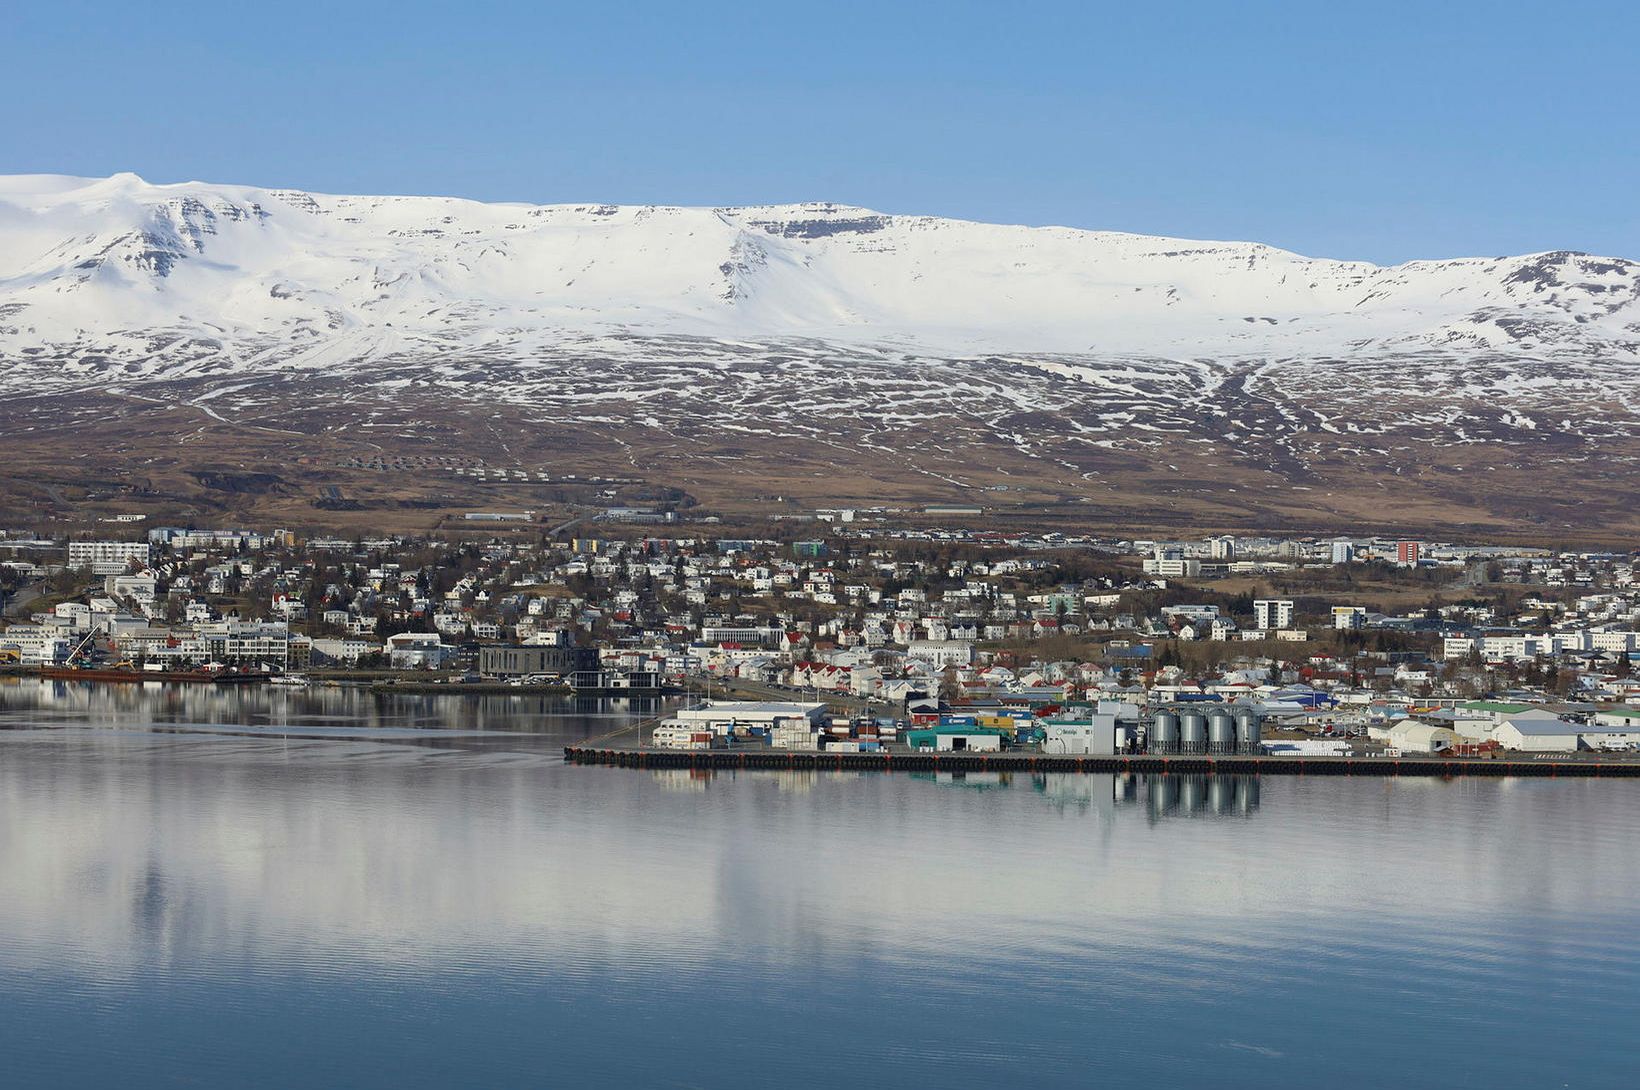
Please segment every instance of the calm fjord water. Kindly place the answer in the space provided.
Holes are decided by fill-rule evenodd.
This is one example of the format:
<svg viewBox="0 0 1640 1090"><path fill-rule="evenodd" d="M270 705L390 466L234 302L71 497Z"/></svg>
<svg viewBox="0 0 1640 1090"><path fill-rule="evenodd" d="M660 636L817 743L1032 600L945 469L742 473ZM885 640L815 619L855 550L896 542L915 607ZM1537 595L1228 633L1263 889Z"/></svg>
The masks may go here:
<svg viewBox="0 0 1640 1090"><path fill-rule="evenodd" d="M697 1087L828 1086L1633 1087L1640 1078L1640 783L1591 781L1119 780L1106 776L714 775L564 767L559 747L615 728L632 709L527 699L377 698L358 692L99 691L30 684L0 690L0 1084L23 1087Z"/></svg>

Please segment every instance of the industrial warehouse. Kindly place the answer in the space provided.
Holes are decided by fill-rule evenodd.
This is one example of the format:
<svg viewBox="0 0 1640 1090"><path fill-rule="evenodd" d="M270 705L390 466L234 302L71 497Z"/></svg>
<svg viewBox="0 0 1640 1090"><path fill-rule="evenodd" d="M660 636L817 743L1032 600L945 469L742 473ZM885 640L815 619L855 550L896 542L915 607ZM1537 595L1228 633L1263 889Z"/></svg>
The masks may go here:
<svg viewBox="0 0 1640 1090"><path fill-rule="evenodd" d="M1298 724L1308 717L1282 703L1183 700L1143 709L1138 703L1110 700L1024 707L968 705L929 709L912 700L906 717L830 714L826 703L712 701L679 710L655 725L647 741L653 747L679 749L757 748L843 752L887 752L897 745L911 752L1034 752L1059 755L1250 756L1268 755L1333 757L1427 755L1480 756L1511 751L1535 754L1633 754L1640 746L1640 723L1633 717L1604 713L1582 722L1543 709L1481 701L1407 709L1403 716L1384 708L1385 720L1345 732L1315 736ZM1266 738L1266 723L1277 729Z"/></svg>
<svg viewBox="0 0 1640 1090"><path fill-rule="evenodd" d="M1251 702L1182 701L1149 708L1118 700L1028 708L997 706L934 707L935 702L911 700L907 716L833 715L824 703L710 702L673 712L628 746L570 747L565 756L577 762L668 766L680 758L692 765L735 767L1027 768L1085 771L1225 771L1445 775L1640 775L1640 762L1626 758L1640 741L1640 724L1629 721L1575 723L1545 711L1476 702L1454 708L1423 709L1428 718L1407 717L1337 738L1312 738L1292 729L1269 706Z"/></svg>

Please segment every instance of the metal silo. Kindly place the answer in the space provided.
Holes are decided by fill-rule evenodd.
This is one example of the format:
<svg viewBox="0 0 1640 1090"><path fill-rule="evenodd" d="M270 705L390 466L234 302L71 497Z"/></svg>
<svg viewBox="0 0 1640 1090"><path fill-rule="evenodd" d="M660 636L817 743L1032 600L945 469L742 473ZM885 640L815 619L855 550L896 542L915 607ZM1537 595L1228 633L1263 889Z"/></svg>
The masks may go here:
<svg viewBox="0 0 1640 1090"><path fill-rule="evenodd" d="M1237 735L1235 715L1228 709L1215 709L1208 714L1208 752L1215 754L1229 754L1235 752Z"/></svg>
<svg viewBox="0 0 1640 1090"><path fill-rule="evenodd" d="M1150 753L1159 753L1163 754L1176 752L1179 739L1180 725L1178 717L1171 712L1158 711L1153 718L1149 737L1147 739L1147 748Z"/></svg>
<svg viewBox="0 0 1640 1090"><path fill-rule="evenodd" d="M1239 750L1244 753L1258 753L1261 735L1261 723L1259 713L1251 707L1241 707L1235 713L1237 740Z"/></svg>
<svg viewBox="0 0 1640 1090"><path fill-rule="evenodd" d="M1188 709L1179 718L1179 753L1201 753L1206 752L1208 719L1204 713Z"/></svg>

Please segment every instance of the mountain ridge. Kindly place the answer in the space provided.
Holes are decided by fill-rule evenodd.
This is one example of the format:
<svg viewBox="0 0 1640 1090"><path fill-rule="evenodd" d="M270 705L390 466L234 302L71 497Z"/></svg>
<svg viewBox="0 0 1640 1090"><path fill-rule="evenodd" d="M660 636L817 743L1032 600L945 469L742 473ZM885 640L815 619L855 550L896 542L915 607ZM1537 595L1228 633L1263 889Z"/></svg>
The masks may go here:
<svg viewBox="0 0 1640 1090"><path fill-rule="evenodd" d="M1640 465L1640 265L1571 251L1382 265L1305 257L1269 246L894 215L829 203L740 207L485 204L456 198L334 196L279 189L33 175L0 178L0 431L16 471L0 478L0 513L62 509L57 496L151 497L168 512L228 512L293 521L332 516L335 500L315 501L315 484L360 495L358 511L436 511L486 502L470 482L359 468L409 464L431 447L461 451L468 465L517 465L529 473L622 474L726 510L788 509L773 502L986 501L1029 519L1159 521L1169 525L1354 527L1394 509L1396 525L1640 529L1632 482ZM218 484L261 481L224 497Z"/></svg>
<svg viewBox="0 0 1640 1090"><path fill-rule="evenodd" d="M129 174L90 180L38 175L0 178L0 331L0 351L88 349L127 358L151 353L142 333L233 341L272 355L299 355L312 338L366 330L386 348L496 347L511 342L526 353L596 333L815 339L901 346L936 355L1022 352L1179 357L1339 356L1423 347L1549 355L1580 354L1640 363L1640 264L1563 249L1516 257L1421 260L1392 266L1308 257L1265 245L897 215L829 203L727 207L493 204L442 197L359 197L195 183L152 186Z"/></svg>

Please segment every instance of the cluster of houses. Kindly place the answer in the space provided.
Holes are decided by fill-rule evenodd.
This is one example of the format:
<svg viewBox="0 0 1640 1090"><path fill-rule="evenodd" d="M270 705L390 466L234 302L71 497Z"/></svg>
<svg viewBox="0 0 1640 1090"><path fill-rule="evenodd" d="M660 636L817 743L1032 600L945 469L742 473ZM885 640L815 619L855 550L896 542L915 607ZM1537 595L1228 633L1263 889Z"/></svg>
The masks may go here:
<svg viewBox="0 0 1640 1090"><path fill-rule="evenodd" d="M1520 598L1509 614L1487 605L1445 607L1440 611L1447 622L1440 653L1446 661L1521 662L1553 660L1572 665L1615 666L1628 661L1640 647L1640 586L1636 586L1633 565L1618 565L1597 591L1587 569L1572 571L1573 586L1591 588L1568 599L1536 594Z"/></svg>
<svg viewBox="0 0 1640 1090"><path fill-rule="evenodd" d="M1509 700L1593 707L1640 702L1633 666L1640 651L1640 601L1632 556L1469 549L1400 541L1261 542L1219 537L1189 546L1226 562L1275 550L1293 564L1372 563L1423 569L1446 564L1462 580L1484 567L1486 589L1444 605L1395 613L1321 596L1229 596L1145 571L1141 553L981 534L957 540L840 525L822 540L638 537L536 542L306 539L284 531L162 529L130 541L40 541L22 534L0 537L0 572L12 587L41 593L39 608L0 631L0 655L26 664L61 662L87 647L121 660L179 666L215 662L304 670L321 666L469 672L508 679L579 674L648 681L706 677L893 704L919 693L955 700L1144 701L1202 696L1230 699L1298 692L1301 724L1314 728L1374 722L1373 706L1399 700L1413 707L1500 695Z"/></svg>

